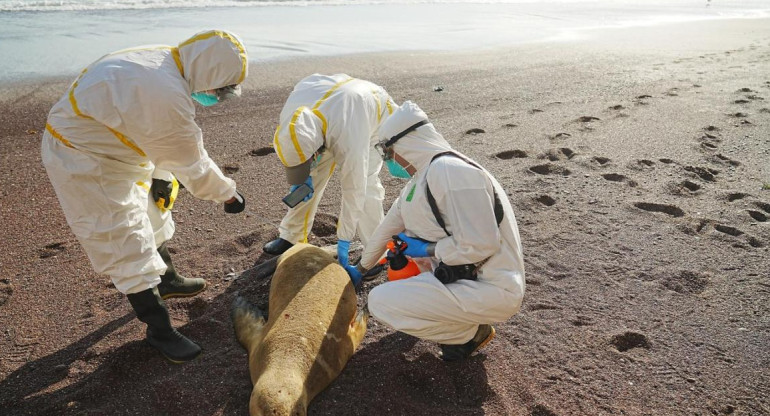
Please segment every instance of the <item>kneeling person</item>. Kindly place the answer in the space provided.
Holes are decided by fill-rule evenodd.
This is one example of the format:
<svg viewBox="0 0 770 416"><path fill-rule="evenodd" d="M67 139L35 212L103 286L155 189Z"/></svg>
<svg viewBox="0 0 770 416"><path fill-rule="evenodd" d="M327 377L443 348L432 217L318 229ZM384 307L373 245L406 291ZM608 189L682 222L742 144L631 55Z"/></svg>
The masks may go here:
<svg viewBox="0 0 770 416"><path fill-rule="evenodd" d="M490 341L494 335L492 323L505 321L520 310L525 287L523 258L517 223L505 191L488 171L453 149L428 120L426 114L416 105L407 101L381 126L380 135L384 140L378 146L391 175L411 178L366 246L358 269L349 270L354 281L360 279L360 272L373 268L386 249L387 242L396 234L408 244L405 255L428 258L434 269L408 279L386 282L373 289L368 296L368 307L372 316L399 331L440 344L443 359L448 361L466 358Z"/></svg>

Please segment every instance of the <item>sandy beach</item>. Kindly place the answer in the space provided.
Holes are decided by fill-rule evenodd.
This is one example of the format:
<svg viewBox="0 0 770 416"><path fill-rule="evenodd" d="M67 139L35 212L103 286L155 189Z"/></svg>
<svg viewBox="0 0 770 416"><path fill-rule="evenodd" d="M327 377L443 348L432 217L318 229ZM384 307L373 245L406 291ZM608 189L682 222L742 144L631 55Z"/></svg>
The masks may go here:
<svg viewBox="0 0 770 416"><path fill-rule="evenodd" d="M203 356L185 365L171 365L144 342L145 328L107 277L96 275L66 222L40 160L40 141L48 111L73 78L32 81L6 86L0 96L0 242L0 414L11 415L245 415L251 387L246 354L234 336L228 310L236 292L265 308L270 281L255 278L254 267L268 259L261 246L277 236L276 225L286 211L280 200L286 191L282 166L272 149L272 137L284 99L297 81L310 73L345 73L383 85L398 103L408 99L419 104L452 145L490 170L507 190L518 220L526 264L527 290L521 312L497 327L497 337L477 355L459 364L441 362L436 345L393 331L372 319L364 343L339 377L309 405L311 415L770 415L770 124L770 19L735 19L604 30L569 42L537 42L511 48L470 52L384 53L253 63L242 99L199 110L197 117L210 155L237 183L252 213L234 216L183 191L175 206L177 233L169 245L180 273L209 280L211 287L193 300L167 300L174 324L203 347ZM334 178L321 204L310 243L334 244L340 194ZM383 173L387 209L404 183ZM384 280L383 276L359 289L359 306L365 304L367 291Z"/></svg>

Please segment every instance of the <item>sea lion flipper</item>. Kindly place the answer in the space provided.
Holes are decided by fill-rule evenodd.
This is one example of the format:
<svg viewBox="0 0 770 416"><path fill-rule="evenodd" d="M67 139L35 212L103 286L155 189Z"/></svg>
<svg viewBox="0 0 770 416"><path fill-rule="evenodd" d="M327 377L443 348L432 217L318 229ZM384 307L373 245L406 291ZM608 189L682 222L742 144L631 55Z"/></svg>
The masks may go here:
<svg viewBox="0 0 770 416"><path fill-rule="evenodd" d="M251 350L250 346L261 341L262 337L261 331L266 321L264 316L260 309L250 303L241 296L236 296L233 302L231 312L231 316L233 323L236 336L240 343L247 351Z"/></svg>
<svg viewBox="0 0 770 416"><path fill-rule="evenodd" d="M351 322L349 327L348 334L353 344L353 350L355 351L358 347L363 339L365 335L369 313L368 308L364 308L356 314L354 318Z"/></svg>

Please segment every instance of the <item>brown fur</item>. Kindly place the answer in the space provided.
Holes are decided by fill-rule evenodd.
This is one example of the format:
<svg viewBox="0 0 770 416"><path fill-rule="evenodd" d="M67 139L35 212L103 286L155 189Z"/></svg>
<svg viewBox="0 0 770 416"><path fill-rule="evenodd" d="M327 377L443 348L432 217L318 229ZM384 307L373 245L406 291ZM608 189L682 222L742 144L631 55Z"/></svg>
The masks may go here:
<svg viewBox="0 0 770 416"><path fill-rule="evenodd" d="M238 297L233 306L233 321L237 338L248 352L250 373L253 386L249 407L250 415L305 415L309 402L338 376L364 337L368 315L363 312L357 314L357 300L355 290L347 273L327 251L309 244L298 244L280 256L272 279L269 297L269 317L266 322L260 311Z"/></svg>

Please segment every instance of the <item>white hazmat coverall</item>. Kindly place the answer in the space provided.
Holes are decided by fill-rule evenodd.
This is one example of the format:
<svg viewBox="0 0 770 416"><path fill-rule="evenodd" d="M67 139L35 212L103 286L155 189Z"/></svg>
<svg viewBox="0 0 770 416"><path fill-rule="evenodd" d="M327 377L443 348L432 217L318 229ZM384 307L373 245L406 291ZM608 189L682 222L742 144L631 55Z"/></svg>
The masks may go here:
<svg viewBox="0 0 770 416"><path fill-rule="evenodd" d="M87 253L96 272L109 275L119 292L131 294L155 287L167 267L155 249L163 242L156 241L154 234L163 239L170 238L173 228L169 211L161 214L148 195L153 175L168 180L170 171L195 197L223 203L237 194L234 181L226 177L208 155L203 145L201 130L194 121L195 109L191 93L215 89L241 83L247 75L247 55L241 40L229 32L212 30L199 33L175 47L157 45L133 48L106 55L85 69L50 111L42 143L42 158L69 225Z"/></svg>
<svg viewBox="0 0 770 416"><path fill-rule="evenodd" d="M435 268L439 260L449 265L478 263L488 259L479 269L477 280L461 280L444 285L429 270L411 278L384 283L374 288L368 295L368 308L373 316L399 331L424 339L444 344L464 344L473 337L479 325L505 321L520 310L525 288L524 265L517 223L505 190L488 172L479 169L454 156L443 156L430 163L432 156L452 149L431 124L426 124L397 141L393 146L395 152L413 165L417 170L370 239L364 250L361 264L366 270L374 267L392 236L405 231L407 235L436 243L435 257L431 262ZM424 112L411 102L405 102L381 128L382 138L390 138L421 120L428 120ZM438 224L427 200L426 182L430 188L450 236ZM499 227L494 214L493 186L505 211Z"/></svg>
<svg viewBox="0 0 770 416"><path fill-rule="evenodd" d="M364 245L384 215L382 205L384 190L378 176L383 162L374 148L379 127L393 111L395 104L383 88L367 81L353 78L345 74L327 75L313 74L300 81L289 96L280 115L280 122L274 137L274 148L284 166L295 166L307 161L323 144L325 148L320 160L310 173L314 190L312 198L288 210L281 223L279 237L292 243L306 242L323 192L336 166L340 166L340 180L342 191L342 199L338 222L337 236L339 240L352 241L357 233Z"/></svg>

